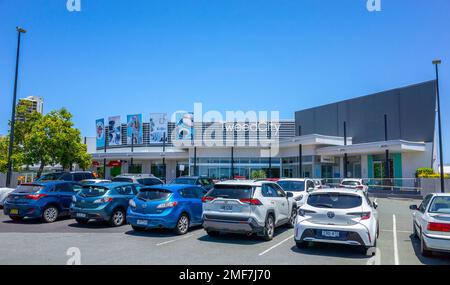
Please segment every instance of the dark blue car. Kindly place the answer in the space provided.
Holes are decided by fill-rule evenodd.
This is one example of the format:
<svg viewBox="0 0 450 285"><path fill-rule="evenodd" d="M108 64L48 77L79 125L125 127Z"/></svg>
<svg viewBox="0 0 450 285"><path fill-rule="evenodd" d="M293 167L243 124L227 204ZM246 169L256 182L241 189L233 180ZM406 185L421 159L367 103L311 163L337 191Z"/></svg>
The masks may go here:
<svg viewBox="0 0 450 285"><path fill-rule="evenodd" d="M166 228L173 229L175 233L181 235L187 233L189 227L202 224L202 217L203 207L201 199L205 190L201 186L185 185L175 185L161 185L142 188L139 193L134 199L130 200L130 205L127 212L127 218L133 229L137 231L141 231L153 228Z"/></svg>
<svg viewBox="0 0 450 285"><path fill-rule="evenodd" d="M84 185L82 189L77 195L73 197L72 204L70 208L71 215L75 218L78 223L85 224L89 222L89 220L106 221L112 226L120 226L126 223L126 213L130 199L134 198L139 191L141 185L127 182L114 182L110 183L103 183Z"/></svg>
<svg viewBox="0 0 450 285"><path fill-rule="evenodd" d="M4 205L4 214L9 216L13 220L17 221L26 218L40 218L47 223L51 223L56 221L58 217L70 215L69 210L73 195L75 195L77 191L81 190L81 185L72 182L62 181L48 181L44 182L36 182L29 184L23 184L17 187L7 198Z"/></svg>

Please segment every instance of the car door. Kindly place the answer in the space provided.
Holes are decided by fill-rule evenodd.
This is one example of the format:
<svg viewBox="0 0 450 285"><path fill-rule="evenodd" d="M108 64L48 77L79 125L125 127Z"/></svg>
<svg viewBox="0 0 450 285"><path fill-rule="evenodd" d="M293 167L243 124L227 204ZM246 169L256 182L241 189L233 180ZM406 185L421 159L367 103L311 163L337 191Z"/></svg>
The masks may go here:
<svg viewBox="0 0 450 285"><path fill-rule="evenodd" d="M430 194L426 196L418 208L417 211L414 211L413 215L416 226L420 227L416 229L418 230L419 234L420 233L422 228L426 227L427 226L427 222L425 219L425 213L427 208L430 201L433 196L434 195Z"/></svg>
<svg viewBox="0 0 450 285"><path fill-rule="evenodd" d="M131 185L126 185L119 187L116 188L117 193L119 194L117 197L117 201L122 207L127 208L130 199L134 198L136 189L130 184Z"/></svg>
<svg viewBox="0 0 450 285"><path fill-rule="evenodd" d="M62 211L66 212L69 211L70 205L72 201L72 197L75 193L74 191L73 184L71 183L60 183L62 184L57 184L55 187L55 191L59 201Z"/></svg>
<svg viewBox="0 0 450 285"><path fill-rule="evenodd" d="M277 198L277 204L279 208L279 216L280 220L288 219L289 217L289 204L286 192L277 184L271 184L270 186L275 190Z"/></svg>
<svg viewBox="0 0 450 285"><path fill-rule="evenodd" d="M193 188L189 188L191 189L193 198L191 198L192 202L192 211L194 218L194 222L197 223L201 223L202 219L203 208L203 204L201 198L202 198L204 194L203 193L204 189L200 187L197 187Z"/></svg>

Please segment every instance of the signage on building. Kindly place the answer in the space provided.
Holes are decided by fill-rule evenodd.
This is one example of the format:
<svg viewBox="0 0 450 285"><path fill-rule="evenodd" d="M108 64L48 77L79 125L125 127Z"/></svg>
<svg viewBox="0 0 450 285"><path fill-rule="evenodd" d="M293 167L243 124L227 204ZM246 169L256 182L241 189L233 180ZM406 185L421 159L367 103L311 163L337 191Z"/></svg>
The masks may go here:
<svg viewBox="0 0 450 285"><path fill-rule="evenodd" d="M164 139L167 139L168 135L168 126L167 113L151 113L150 116L150 121L149 140L150 144L159 144L163 143Z"/></svg>
<svg viewBox="0 0 450 285"><path fill-rule="evenodd" d="M175 114L175 118L176 138L178 140L193 140L194 136L194 114L190 112L179 112Z"/></svg>
<svg viewBox="0 0 450 285"><path fill-rule="evenodd" d="M135 144L142 144L143 142L143 133L142 120L142 116L141 114L138 114L134 115L128 115L127 118L127 143L128 145Z"/></svg>
<svg viewBox="0 0 450 285"><path fill-rule="evenodd" d="M121 121L120 116L114 116L108 118L108 145L112 146L121 145Z"/></svg>
<svg viewBox="0 0 450 285"><path fill-rule="evenodd" d="M105 128L104 119L100 119L96 120L96 147L99 148L103 148L105 145Z"/></svg>
<svg viewBox="0 0 450 285"><path fill-rule="evenodd" d="M330 163L334 164L335 162L335 158L332 156L321 156L320 162L323 163Z"/></svg>

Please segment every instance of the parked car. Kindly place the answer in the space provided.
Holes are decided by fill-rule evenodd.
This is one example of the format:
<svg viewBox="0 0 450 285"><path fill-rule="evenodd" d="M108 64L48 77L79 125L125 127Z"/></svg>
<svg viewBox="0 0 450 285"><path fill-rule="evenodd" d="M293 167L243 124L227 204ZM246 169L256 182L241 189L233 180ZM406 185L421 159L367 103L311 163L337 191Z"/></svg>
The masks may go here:
<svg viewBox="0 0 450 285"><path fill-rule="evenodd" d="M306 201L308 192L317 189L317 185L314 180L310 179L296 178L283 178L278 180L277 184L281 186L283 190L289 193L293 193L293 197L297 204L298 208L303 205Z"/></svg>
<svg viewBox="0 0 450 285"><path fill-rule="evenodd" d="M206 192L210 190L211 190L214 185L214 183L213 179L207 177L201 176L182 176L173 180L170 184L177 184L194 185L202 187L204 190L204 194L208 193Z"/></svg>
<svg viewBox="0 0 450 285"><path fill-rule="evenodd" d="M72 196L81 190L81 185L73 182L61 181L48 181L46 182L34 182L32 183L19 185L16 190L9 194L4 204L4 214L9 216L13 220L17 221L26 218L40 218L47 223L51 223L56 221L59 216L66 216L70 214L69 210L72 199Z"/></svg>
<svg viewBox="0 0 450 285"><path fill-rule="evenodd" d="M125 182L113 182L109 183L101 183L84 185L79 193L72 198L72 203L70 209L71 216L80 224L87 224L90 220L103 221L107 221L110 225L115 227L120 226L126 223L126 212L128 207L128 203L138 192L141 187L141 185Z"/></svg>
<svg viewBox="0 0 450 285"><path fill-rule="evenodd" d="M362 179L348 178L341 180L340 186L341 188L345 188L361 190L367 193L368 191L368 186L364 184Z"/></svg>
<svg viewBox="0 0 450 285"><path fill-rule="evenodd" d="M297 207L292 193L286 193L278 184L268 181L240 181L236 180L217 183L212 190L207 193L203 198L203 226L209 236L216 236L221 232L241 233L249 235L255 233L267 240L271 240L274 235L275 228L282 225L286 225L290 227L294 226L297 213Z"/></svg>
<svg viewBox="0 0 450 285"><path fill-rule="evenodd" d="M415 205L409 206L413 211L413 234L421 240L421 254L424 256L431 256L433 252L450 252L450 194L436 193L427 195L419 206Z"/></svg>
<svg viewBox="0 0 450 285"><path fill-rule="evenodd" d="M305 248L309 242L330 243L353 245L360 247L362 253L366 254L370 248L376 247L376 243L379 233L379 225L377 208L378 206L375 202L371 202L367 195L362 191L338 188L334 189L322 189L314 191L309 194L305 205L300 208L295 226L295 241L298 248Z"/></svg>
<svg viewBox="0 0 450 285"><path fill-rule="evenodd" d="M0 188L0 208L3 208L3 205L8 195L16 189L10 188Z"/></svg>
<svg viewBox="0 0 450 285"><path fill-rule="evenodd" d="M141 189L139 193L134 199L130 200L129 207L127 213L128 221L134 230L138 231L142 231L153 228L164 228L173 229L176 234L182 235L188 232L189 228L193 226L202 224L202 204L203 188L199 186L181 185L165 185L146 187Z"/></svg>
<svg viewBox="0 0 450 285"><path fill-rule="evenodd" d="M85 179L87 180L83 180L79 182L83 185L91 184L106 183L110 183L111 181L112 180L98 179Z"/></svg>
<svg viewBox="0 0 450 285"><path fill-rule="evenodd" d="M36 182L45 181L54 181L58 180L69 181L77 182L88 179L95 179L95 178L92 172L86 171L76 171L72 172L59 172L47 173L43 175L35 180Z"/></svg>
<svg viewBox="0 0 450 285"><path fill-rule="evenodd" d="M140 184L144 186L145 186L161 185L165 183L160 179L151 174L123 174L118 176L117 176L112 179L112 182L124 182Z"/></svg>

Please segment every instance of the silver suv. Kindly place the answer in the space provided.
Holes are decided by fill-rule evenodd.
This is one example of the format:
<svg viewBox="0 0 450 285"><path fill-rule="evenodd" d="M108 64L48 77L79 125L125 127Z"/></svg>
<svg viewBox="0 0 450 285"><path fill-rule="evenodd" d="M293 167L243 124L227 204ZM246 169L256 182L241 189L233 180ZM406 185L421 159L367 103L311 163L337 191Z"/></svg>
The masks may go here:
<svg viewBox="0 0 450 285"><path fill-rule="evenodd" d="M266 240L271 240L274 235L274 231L276 227L283 225L290 227L294 227L297 214L297 209L296 202L293 198L292 193L286 193L278 184L268 181L227 181L215 184L213 189L211 190L202 198L203 203L203 226L209 236L218 236L220 232L239 233L250 235L254 233L262 237Z"/></svg>
<svg viewBox="0 0 450 285"><path fill-rule="evenodd" d="M141 184L141 185L148 186L160 185L164 184L164 182L158 178L151 174L123 174L118 176L117 176L112 179L112 182L125 182Z"/></svg>

